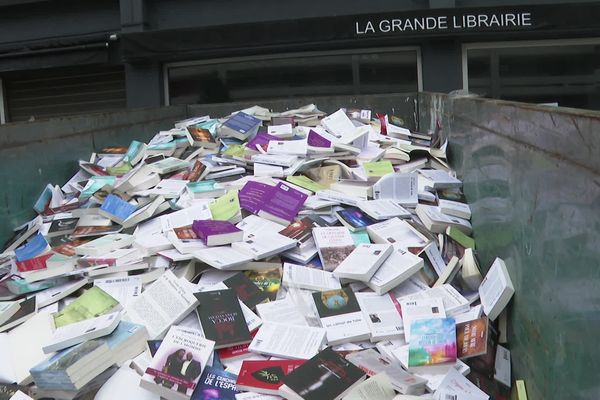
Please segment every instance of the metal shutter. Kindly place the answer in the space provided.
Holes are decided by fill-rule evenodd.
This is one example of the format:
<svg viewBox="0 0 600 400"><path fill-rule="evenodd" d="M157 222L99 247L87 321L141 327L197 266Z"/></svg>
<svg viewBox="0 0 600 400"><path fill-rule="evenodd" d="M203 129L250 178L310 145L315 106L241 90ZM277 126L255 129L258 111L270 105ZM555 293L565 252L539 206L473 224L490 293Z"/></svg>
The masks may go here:
<svg viewBox="0 0 600 400"><path fill-rule="evenodd" d="M7 122L34 120L105 111L126 107L125 75L123 66L78 66L73 67L21 72L16 75L3 77L4 89L7 112Z"/></svg>

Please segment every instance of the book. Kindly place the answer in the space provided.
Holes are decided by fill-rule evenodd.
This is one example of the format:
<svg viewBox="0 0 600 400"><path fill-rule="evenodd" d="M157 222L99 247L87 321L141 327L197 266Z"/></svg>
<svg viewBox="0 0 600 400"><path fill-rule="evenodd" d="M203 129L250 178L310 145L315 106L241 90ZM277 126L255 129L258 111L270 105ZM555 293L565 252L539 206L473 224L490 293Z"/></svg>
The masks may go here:
<svg viewBox="0 0 600 400"><path fill-rule="evenodd" d="M491 321L495 320L508 303L515 291L514 287L503 259L496 258L486 275L478 289L481 302L485 313Z"/></svg>
<svg viewBox="0 0 600 400"><path fill-rule="evenodd" d="M320 400L325 399L340 400L357 385L366 379L366 374L358 368L328 347L314 356L304 364L283 378L284 385L281 386L279 391L280 395L289 399Z"/></svg>
<svg viewBox="0 0 600 400"><path fill-rule="evenodd" d="M92 287L84 292L77 299L66 306L59 312L52 314L54 325L57 328L103 315L108 314L121 307L118 301L98 287Z"/></svg>
<svg viewBox="0 0 600 400"><path fill-rule="evenodd" d="M79 218L65 218L63 219L53 220L46 235L45 234L46 238L50 238L65 235L71 234L75 229L78 223Z"/></svg>
<svg viewBox="0 0 600 400"><path fill-rule="evenodd" d="M225 121L218 130L218 135L222 137L232 137L241 140L246 140L256 135L261 124L261 120L253 116L240 111Z"/></svg>
<svg viewBox="0 0 600 400"><path fill-rule="evenodd" d="M130 276L125 277L94 279L94 286L98 286L105 292L115 299L125 308L139 296L141 295L142 289L142 283L140 277Z"/></svg>
<svg viewBox="0 0 600 400"><path fill-rule="evenodd" d="M307 195L280 181L274 188L270 190L264 199L264 201L260 208L257 215L281 224L286 225L293 221L307 198Z"/></svg>
<svg viewBox="0 0 600 400"><path fill-rule="evenodd" d="M118 224L123 224L123 222L137 210L137 206L128 202L113 194L109 194L104 201L100 207L99 214L113 221Z"/></svg>
<svg viewBox="0 0 600 400"><path fill-rule="evenodd" d="M19 302L15 301L0 301L0 327L14 315L21 307Z"/></svg>
<svg viewBox="0 0 600 400"><path fill-rule="evenodd" d="M403 219L410 218L412 214L402 206L399 202L389 199L378 199L376 200L362 200L357 203L358 208L359 208L370 217L376 220L384 220L396 217Z"/></svg>
<svg viewBox="0 0 600 400"><path fill-rule="evenodd" d="M127 247L133 244L135 238L133 235L123 234L109 234L99 238L82 244L74 248L75 254L82 256L97 256L108 253L112 251Z"/></svg>
<svg viewBox="0 0 600 400"><path fill-rule="evenodd" d="M233 289L237 296L248 308L253 309L255 308L257 304L268 301L268 295L257 287L244 273L240 272L225 280L223 282L228 288Z"/></svg>
<svg viewBox="0 0 600 400"><path fill-rule="evenodd" d="M416 207L415 212L428 230L434 233L444 233L448 227L452 226L458 229L468 236L472 231L472 227L469 221L461 218L446 215L440 212L438 207L420 204Z"/></svg>
<svg viewBox="0 0 600 400"><path fill-rule="evenodd" d="M140 386L170 400L190 399L200 380L200 376L207 365L214 347L214 342L201 337L199 333L195 334L177 327L171 327L167 333L162 343L140 381Z"/></svg>
<svg viewBox="0 0 600 400"><path fill-rule="evenodd" d="M257 304L256 309L258 314L263 321L277 322L284 321L288 324L303 326L308 326L306 319L301 312L299 307L291 300L286 297L285 299L272 301L265 303Z"/></svg>
<svg viewBox="0 0 600 400"><path fill-rule="evenodd" d="M253 260L253 257L245 252L238 251L230 246L220 246L216 247L204 248L189 252L195 258L217 269L224 270L243 270L246 265Z"/></svg>
<svg viewBox="0 0 600 400"><path fill-rule="evenodd" d="M438 388L438 392L446 391L449 395L453 395L457 398L465 398L471 400L489 400L489 396L472 383L455 369L451 368L443 379Z"/></svg>
<svg viewBox="0 0 600 400"><path fill-rule="evenodd" d="M231 190L224 195L218 198L208 206L209 207L213 220L229 221L236 224L241 218L240 209L240 205L238 197L238 192L235 190Z"/></svg>
<svg viewBox="0 0 600 400"><path fill-rule="evenodd" d="M16 262L21 262L35 258L46 252L49 248L48 243L44 237L41 233L37 233L36 235L31 238L28 242L14 250Z"/></svg>
<svg viewBox="0 0 600 400"><path fill-rule="evenodd" d="M313 237L318 250L319 256L323 263L323 268L327 271L334 271L340 263L354 250L355 246L349 231L346 227L317 227L313 229Z"/></svg>
<svg viewBox="0 0 600 400"><path fill-rule="evenodd" d="M375 243L387 243L391 244L396 248L407 250L411 248L423 248L429 243L428 239L407 222L396 217L391 219L368 226L367 231L371 239Z"/></svg>
<svg viewBox="0 0 600 400"><path fill-rule="evenodd" d="M121 319L120 313L116 312L78 322L57 328L52 337L41 349L47 354L65 349L83 342L105 336L111 333L115 330Z"/></svg>
<svg viewBox="0 0 600 400"><path fill-rule="evenodd" d="M287 287L322 291L327 290L340 289L341 285L339 279L333 275L333 273L290 263L284 263L283 268L283 275L282 284Z"/></svg>
<svg viewBox="0 0 600 400"><path fill-rule="evenodd" d="M348 287L345 288L313 293L312 295L322 327L326 329L327 335L327 341L329 345L335 345L348 342L366 340L370 338L370 330L363 315L359 304L353 291Z"/></svg>
<svg viewBox="0 0 600 400"><path fill-rule="evenodd" d="M259 270L250 270L244 271L244 274L260 289L267 294L270 301L276 300L278 291L281 286L282 278L282 271L281 262L277 262L278 266L274 268Z"/></svg>
<svg viewBox="0 0 600 400"><path fill-rule="evenodd" d="M478 356L487 353L488 335L488 319L485 317L456 324L457 350L457 357L463 359Z"/></svg>
<svg viewBox="0 0 600 400"><path fill-rule="evenodd" d="M258 231L254 231L250 228L246 228L244 231L244 236L242 241L232 243L231 247L235 250L249 255L255 260L259 260L271 257L287 250L295 248L297 244L296 240L291 239L287 237L274 232L269 232L262 230Z"/></svg>
<svg viewBox="0 0 600 400"><path fill-rule="evenodd" d="M307 154L307 142L304 140L270 140L268 144L267 150L267 154L277 154L290 155L303 156Z"/></svg>
<svg viewBox="0 0 600 400"><path fill-rule="evenodd" d="M366 227L375 223L376 221L361 211L361 209L357 207L350 207L341 210L337 210L335 214L338 219L345 227L354 232L366 229Z"/></svg>
<svg viewBox="0 0 600 400"><path fill-rule="evenodd" d="M219 368L208 366L203 371L197 386L192 394L191 399L194 400L205 400L209 399L220 400L236 400L235 394L239 393L236 387L236 382L237 376L234 374Z"/></svg>
<svg viewBox="0 0 600 400"><path fill-rule="evenodd" d="M377 342L384 340L400 339L404 338L404 332L403 321L400 312L400 310L395 301L390 295L378 295L377 293L359 292L355 294L370 331L370 341Z"/></svg>
<svg viewBox="0 0 600 400"><path fill-rule="evenodd" d="M228 221L198 220L193 222L192 227L198 238L204 241L207 246L217 246L229 244L243 240L244 232Z"/></svg>
<svg viewBox="0 0 600 400"><path fill-rule="evenodd" d="M407 251L400 249L394 249L388 257L383 262L368 281L365 281L366 285L372 289L376 293L380 295L386 293L402 283L419 271L423 267L424 263L423 259Z"/></svg>
<svg viewBox="0 0 600 400"><path fill-rule="evenodd" d="M307 360L316 355L319 351L326 341L326 332L324 328L308 327L271 322L264 322L253 339L248 348L250 352L288 359L300 359Z"/></svg>
<svg viewBox="0 0 600 400"><path fill-rule="evenodd" d="M412 337L411 335L412 323L417 320L428 320L436 318L446 318L446 313L441 298L422 298L412 299L400 298L398 301L400 305L404 324L405 337L408 342Z"/></svg>
<svg viewBox="0 0 600 400"><path fill-rule="evenodd" d="M314 240L312 240L312 228L319 225L312 219L308 217L304 217L289 224L287 227L277 233L297 241L298 247L302 248L308 246L312 243L314 243Z"/></svg>
<svg viewBox="0 0 600 400"><path fill-rule="evenodd" d="M499 382L506 387L510 388L512 380L511 379L511 355L510 350L499 344L497 347L495 359L494 378L497 382Z"/></svg>
<svg viewBox="0 0 600 400"><path fill-rule="evenodd" d="M456 178L450 175L447 171L430 169L419 169L419 176L423 178L424 184L426 186L428 186L434 189L447 189L458 188L462 187L462 182Z"/></svg>
<svg viewBox="0 0 600 400"><path fill-rule="evenodd" d="M441 212L447 215L465 219L471 219L471 210L468 204L457 201L450 200L444 199L438 199L438 206Z"/></svg>
<svg viewBox="0 0 600 400"><path fill-rule="evenodd" d="M273 186L265 183L254 181L247 181L239 192L239 200L241 208L242 208L254 214L258 213L262 204L264 199L273 188Z"/></svg>
<svg viewBox="0 0 600 400"><path fill-rule="evenodd" d="M396 173L393 173L382 176L373 186L373 199L385 199L392 200L403 206L409 206L413 207L417 205L418 201L418 182L417 175L410 173L406 174Z"/></svg>
<svg viewBox="0 0 600 400"><path fill-rule="evenodd" d="M393 252L393 247L389 244L360 244L334 269L333 274L339 278L344 278L365 281L369 281L382 264Z"/></svg>
<svg viewBox="0 0 600 400"><path fill-rule="evenodd" d="M195 125L186 127L193 141L193 146L207 148L211 149L218 148L219 144L213 136L210 131L211 130Z"/></svg>
<svg viewBox="0 0 600 400"><path fill-rule="evenodd" d="M215 342L215 349L234 346L242 344L248 343L252 340L237 297L235 293L232 289L207 291L194 294L199 302L199 305L196 310L203 331L206 338Z"/></svg>
<svg viewBox="0 0 600 400"><path fill-rule="evenodd" d="M161 336L168 330L170 326L180 321L196 307L197 301L194 295L180 281L171 271L166 271L162 276L145 289L140 295L125 308L129 320L137 324L145 325L151 338L153 339Z"/></svg>
<svg viewBox="0 0 600 400"><path fill-rule="evenodd" d="M245 360L242 365L236 381L236 386L238 390L266 394L277 395L279 387L283 384L283 378L297 368L305 363L305 360L267 360L263 361Z"/></svg>
<svg viewBox="0 0 600 400"><path fill-rule="evenodd" d="M344 398L347 400L391 400L396 399L396 393L386 373L382 373L373 376L367 379L352 389Z"/></svg>
<svg viewBox="0 0 600 400"><path fill-rule="evenodd" d="M34 316L37 310L36 296L28 298L17 303L18 309L8 318L0 325L0 332L4 332L22 324L26 321Z"/></svg>
<svg viewBox="0 0 600 400"><path fill-rule="evenodd" d="M469 310L470 304L469 300L462 296L451 284L445 284L440 286L428 289L402 297L401 300L412 300L430 298L428 299L437 298L441 299L446 313L450 315L460 314Z"/></svg>
<svg viewBox="0 0 600 400"><path fill-rule="evenodd" d="M422 319L412 320L410 325L409 356L408 365L409 369L416 367L444 364L448 363L452 364L456 362L457 356L456 331L456 325L454 319L450 318L434 318L432 319Z"/></svg>

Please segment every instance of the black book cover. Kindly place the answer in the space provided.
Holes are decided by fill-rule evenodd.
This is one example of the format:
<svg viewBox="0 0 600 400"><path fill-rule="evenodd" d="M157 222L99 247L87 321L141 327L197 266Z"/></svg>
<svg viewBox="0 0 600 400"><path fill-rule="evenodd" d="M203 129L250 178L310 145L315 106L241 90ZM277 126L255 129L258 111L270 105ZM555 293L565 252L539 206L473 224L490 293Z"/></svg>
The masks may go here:
<svg viewBox="0 0 600 400"><path fill-rule="evenodd" d="M351 288L347 287L342 289L337 289L313 293L312 295L320 318L324 318L334 316L356 312L360 312L361 310L355 295Z"/></svg>
<svg viewBox="0 0 600 400"><path fill-rule="evenodd" d="M251 309L254 309L256 305L261 303L268 299L268 294L264 292L257 286L242 272L240 272L222 282L227 286L227 287L234 290L238 297L245 305Z"/></svg>
<svg viewBox="0 0 600 400"><path fill-rule="evenodd" d="M206 338L216 342L215 348L217 349L250 342L252 338L249 331L237 297L235 292L231 289L194 293L199 302L197 309L197 313Z"/></svg>
<svg viewBox="0 0 600 400"><path fill-rule="evenodd" d="M36 311L36 298L37 297L33 296L28 299L21 302L19 310L8 320L4 324L0 325L0 329L4 326L12 324L18 321L23 319L23 323L25 317L34 315Z"/></svg>
<svg viewBox="0 0 600 400"><path fill-rule="evenodd" d="M328 347L286 376L283 379L284 384L305 400L312 400L335 399L341 396L356 383L366 378L366 373L338 354Z"/></svg>
<svg viewBox="0 0 600 400"><path fill-rule="evenodd" d="M66 219L61 219L53 221L50 226L47 236L59 236L72 233L75 229L80 218L64 218Z"/></svg>

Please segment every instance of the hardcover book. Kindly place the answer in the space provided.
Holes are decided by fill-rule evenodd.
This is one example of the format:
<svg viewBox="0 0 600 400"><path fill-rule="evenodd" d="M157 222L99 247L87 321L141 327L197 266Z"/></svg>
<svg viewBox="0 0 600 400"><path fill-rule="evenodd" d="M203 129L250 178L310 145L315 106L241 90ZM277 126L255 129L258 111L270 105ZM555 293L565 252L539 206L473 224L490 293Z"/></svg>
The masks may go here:
<svg viewBox="0 0 600 400"><path fill-rule="evenodd" d="M196 310L203 330L206 338L214 341L216 349L249 343L252 339L249 331L237 297L235 292L231 289L201 292L194 294L198 300L199 304Z"/></svg>

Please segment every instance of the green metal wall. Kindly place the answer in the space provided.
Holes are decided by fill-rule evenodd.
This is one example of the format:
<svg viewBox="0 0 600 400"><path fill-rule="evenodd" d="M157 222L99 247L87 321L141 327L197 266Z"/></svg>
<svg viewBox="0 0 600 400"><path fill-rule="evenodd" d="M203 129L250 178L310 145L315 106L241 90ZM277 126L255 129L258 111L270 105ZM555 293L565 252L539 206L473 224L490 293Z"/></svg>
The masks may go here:
<svg viewBox="0 0 600 400"><path fill-rule="evenodd" d="M419 103L422 130L438 119L451 138L451 162L464 182L465 194L472 208L475 239L483 269L487 271L496 255L505 260L516 290L509 312L509 344L512 354L513 378L525 379L530 399L600 399L600 349L598 343L600 329L600 114L575 110L541 107L516 103L422 94Z"/></svg>

